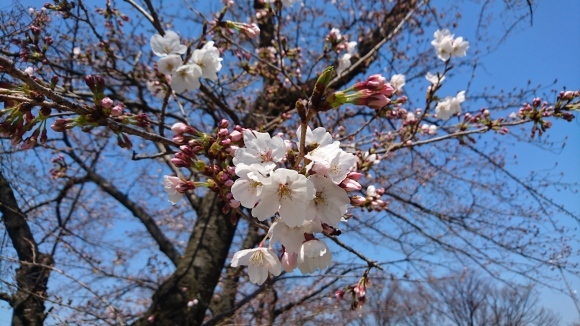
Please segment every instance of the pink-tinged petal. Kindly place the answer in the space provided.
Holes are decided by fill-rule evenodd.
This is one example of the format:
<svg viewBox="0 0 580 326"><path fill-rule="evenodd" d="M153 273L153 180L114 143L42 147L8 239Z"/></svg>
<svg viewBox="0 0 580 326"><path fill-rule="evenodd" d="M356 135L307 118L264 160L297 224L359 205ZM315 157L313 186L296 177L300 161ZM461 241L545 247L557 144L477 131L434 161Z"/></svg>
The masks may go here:
<svg viewBox="0 0 580 326"><path fill-rule="evenodd" d="M281 262L282 267L286 272L290 272L297 268L298 261L297 263L298 257L297 253L292 253L284 252Z"/></svg>

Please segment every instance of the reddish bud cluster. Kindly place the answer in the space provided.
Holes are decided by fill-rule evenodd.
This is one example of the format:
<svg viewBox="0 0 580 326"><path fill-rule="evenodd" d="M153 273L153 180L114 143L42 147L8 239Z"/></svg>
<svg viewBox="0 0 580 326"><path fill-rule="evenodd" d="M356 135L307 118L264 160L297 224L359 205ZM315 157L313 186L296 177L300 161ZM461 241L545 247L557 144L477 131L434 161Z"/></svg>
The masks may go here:
<svg viewBox="0 0 580 326"><path fill-rule="evenodd" d="M349 285L344 288L339 290L335 292L335 297L340 300L344 299L345 295L351 294L352 300L351 309L354 310L363 306L366 302L366 291L367 287L370 283L368 276L368 269L356 284Z"/></svg>

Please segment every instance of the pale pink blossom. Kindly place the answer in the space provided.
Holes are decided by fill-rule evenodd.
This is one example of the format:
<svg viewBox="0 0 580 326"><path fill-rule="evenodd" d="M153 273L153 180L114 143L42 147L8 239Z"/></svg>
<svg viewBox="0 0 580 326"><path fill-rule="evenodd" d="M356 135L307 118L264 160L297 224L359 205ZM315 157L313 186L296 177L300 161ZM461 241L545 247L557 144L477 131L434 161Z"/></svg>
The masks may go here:
<svg viewBox="0 0 580 326"><path fill-rule="evenodd" d="M298 262L298 255L295 253L288 253L286 250L283 255L281 261L282 268L287 272L291 272L295 269L296 269Z"/></svg>
<svg viewBox="0 0 580 326"><path fill-rule="evenodd" d="M150 44L153 51L155 55L162 57L175 54L179 55L184 54L187 50L187 46L180 44L179 36L174 32L169 30L165 31L165 35L156 34L151 37Z"/></svg>
<svg viewBox="0 0 580 326"><path fill-rule="evenodd" d="M157 66L159 72L163 74L172 74L176 69L180 67L183 63L181 56L177 55L170 55L163 57L158 61Z"/></svg>
<svg viewBox="0 0 580 326"><path fill-rule="evenodd" d="M262 180L263 185L260 200L257 206L252 209L252 215L262 221L278 212L280 216L281 221L291 227L300 226L306 218L311 219L313 218L305 216L307 205L309 201L313 199L315 195L314 186L304 175L300 174L296 171L282 168L273 171L270 177L266 180Z"/></svg>
<svg viewBox="0 0 580 326"><path fill-rule="evenodd" d="M172 176L166 175L164 177L164 189L167 193L168 195L168 199L173 205L177 203L182 197L183 195L177 191L177 187L183 183L183 182L180 178Z"/></svg>
<svg viewBox="0 0 580 326"><path fill-rule="evenodd" d="M335 184L328 178L317 175L313 175L308 178L313 184L316 192L315 197L310 203L310 207L314 212L314 217L318 218L323 223L336 227L345 213L350 200L345 190Z"/></svg>
<svg viewBox="0 0 580 326"><path fill-rule="evenodd" d="M271 249L261 248L256 248L252 249L247 249L236 252L233 257L231 263L231 267L248 266L248 274L251 282L259 285L264 283L268 276L269 271L272 275L276 276L280 275L282 266L278 258Z"/></svg>
<svg viewBox="0 0 580 326"><path fill-rule="evenodd" d="M435 117L439 119L446 120L455 115L461 112L461 103L465 101L465 91L461 91L455 97L447 96L443 101L439 101L436 107Z"/></svg>
<svg viewBox="0 0 580 326"><path fill-rule="evenodd" d="M214 41L209 41L200 49L196 49L193 53L189 61L190 64L195 64L200 67L202 72L201 77L209 79L213 81L217 81L217 73L222 67L221 61L224 60L220 56L220 52L214 45Z"/></svg>
<svg viewBox="0 0 580 326"><path fill-rule="evenodd" d="M401 74L396 74L391 77L390 84L394 89L396 93L401 93L403 87L406 83L405 75Z"/></svg>
<svg viewBox="0 0 580 326"><path fill-rule="evenodd" d="M201 77L202 73L200 66L190 64L188 65L183 65L178 68L171 74L172 78L171 86L176 93L181 93L185 91L189 91L200 88L199 78Z"/></svg>
<svg viewBox="0 0 580 326"><path fill-rule="evenodd" d="M276 167L276 163L282 162L286 154L286 146L283 140L278 136L271 137L268 133L263 133L246 129L243 134L244 144L245 146L237 150L236 151L233 161L234 165L244 164L248 165L259 164L272 171Z"/></svg>
<svg viewBox="0 0 580 326"><path fill-rule="evenodd" d="M318 269L323 269L329 266L332 260L332 256L326 244L322 241L315 239L304 242L301 247L298 256L298 267L303 274L309 274L314 272Z"/></svg>

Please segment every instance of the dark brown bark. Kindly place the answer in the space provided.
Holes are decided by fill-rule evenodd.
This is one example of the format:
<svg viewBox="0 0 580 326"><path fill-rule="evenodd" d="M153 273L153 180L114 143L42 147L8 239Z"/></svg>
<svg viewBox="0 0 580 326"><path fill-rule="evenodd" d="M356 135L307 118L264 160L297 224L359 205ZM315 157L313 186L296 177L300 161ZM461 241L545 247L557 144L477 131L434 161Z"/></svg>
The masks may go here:
<svg viewBox="0 0 580 326"><path fill-rule="evenodd" d="M222 204L215 193L209 192L203 199L197 213L198 217L187 246L185 253L181 259L174 274L160 286L153 297L153 302L145 316L135 323L137 325L198 325L202 323L220 276L232 242L236 226L231 222L229 215L222 214L221 209ZM197 298L198 304L187 310L187 302ZM153 322L148 321L149 317L153 319Z"/></svg>
<svg viewBox="0 0 580 326"><path fill-rule="evenodd" d="M47 285L48 279L53 261L50 255L39 252L24 213L20 209L10 185L0 171L0 210L5 227L20 261L20 265L16 272L16 280L17 290L8 301L13 309L12 325L18 326L23 325L42 325L45 318L44 314Z"/></svg>

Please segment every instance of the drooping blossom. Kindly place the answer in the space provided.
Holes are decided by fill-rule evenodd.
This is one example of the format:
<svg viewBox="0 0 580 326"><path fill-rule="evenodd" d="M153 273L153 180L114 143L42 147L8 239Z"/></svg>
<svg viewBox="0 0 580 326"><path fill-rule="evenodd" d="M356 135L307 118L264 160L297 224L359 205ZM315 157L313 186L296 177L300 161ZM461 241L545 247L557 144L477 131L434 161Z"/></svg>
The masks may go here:
<svg viewBox="0 0 580 326"><path fill-rule="evenodd" d="M298 253L302 244L305 240L304 233L310 231L305 229L302 225L295 227L290 227L284 223L280 221L275 221L270 227L268 231L268 237L270 238L271 244L278 242L282 244L285 248L286 252L291 253Z"/></svg>
<svg viewBox="0 0 580 326"><path fill-rule="evenodd" d="M452 116L457 114L461 112L461 104L465 99L465 91L461 91L454 97L448 96L442 101L438 102L436 109L435 117L439 119L446 120Z"/></svg>
<svg viewBox="0 0 580 326"><path fill-rule="evenodd" d="M187 46L180 43L180 40L178 34L169 30L165 31L165 35L156 34L151 37L150 43L153 53L158 56L164 57L170 55L179 55L184 54L187 50Z"/></svg>
<svg viewBox="0 0 580 326"><path fill-rule="evenodd" d="M180 179L180 178L172 176L166 175L164 177L164 189L167 193L168 195L168 199L173 205L175 204L182 198L183 194L178 192L176 188L181 184L184 182Z"/></svg>
<svg viewBox="0 0 580 326"><path fill-rule="evenodd" d="M275 276L280 275L282 267L278 258L272 250L259 247L261 248L248 249L242 250L235 253L232 259L231 264L232 267L244 266L248 266L248 274L252 283L260 285L264 283L268 276L268 272Z"/></svg>
<svg viewBox="0 0 580 326"><path fill-rule="evenodd" d="M331 262L332 258L330 251L327 246L324 242L316 239L315 239L304 242L301 247L298 256L298 267L303 274L309 274L314 272L318 269L323 269L329 266Z"/></svg>

